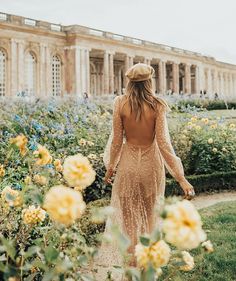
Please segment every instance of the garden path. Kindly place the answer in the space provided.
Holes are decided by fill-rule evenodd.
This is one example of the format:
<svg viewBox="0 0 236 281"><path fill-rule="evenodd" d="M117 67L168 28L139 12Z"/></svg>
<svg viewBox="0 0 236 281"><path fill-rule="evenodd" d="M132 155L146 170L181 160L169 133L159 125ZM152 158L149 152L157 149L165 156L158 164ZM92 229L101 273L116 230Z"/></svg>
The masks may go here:
<svg viewBox="0 0 236 281"><path fill-rule="evenodd" d="M200 209L208 207L220 202L233 201L235 200L236 202L236 191L232 191L233 192L210 193L206 194L202 194L196 195L196 196L192 201L192 203L197 207L195 208Z"/></svg>

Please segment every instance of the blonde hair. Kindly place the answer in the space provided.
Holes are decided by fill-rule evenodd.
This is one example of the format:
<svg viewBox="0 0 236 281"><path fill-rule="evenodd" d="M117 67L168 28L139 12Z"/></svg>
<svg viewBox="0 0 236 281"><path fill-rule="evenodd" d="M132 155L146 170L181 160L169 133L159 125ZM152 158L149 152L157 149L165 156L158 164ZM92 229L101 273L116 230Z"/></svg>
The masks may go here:
<svg viewBox="0 0 236 281"><path fill-rule="evenodd" d="M129 80L126 89L126 95L127 95L131 110L131 114L133 111L136 114L135 119L136 121L140 120L142 116L144 103L145 103L151 108L152 108L155 112L157 108L157 104L163 104L168 107L168 106L164 100L158 98L153 94L152 81L153 80L149 79L148 80L136 82Z"/></svg>

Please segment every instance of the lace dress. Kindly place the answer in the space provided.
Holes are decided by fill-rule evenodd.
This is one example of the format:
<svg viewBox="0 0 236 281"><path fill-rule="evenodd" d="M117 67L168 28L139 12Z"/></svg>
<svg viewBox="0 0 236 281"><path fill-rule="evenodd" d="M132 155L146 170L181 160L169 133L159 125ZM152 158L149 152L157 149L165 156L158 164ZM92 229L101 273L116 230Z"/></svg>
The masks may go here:
<svg viewBox="0 0 236 281"><path fill-rule="evenodd" d="M164 197L165 185L165 166L174 178L178 181L184 179L184 170L180 159L176 155L171 144L166 117L166 112L169 108L161 98L156 113L154 138L151 144L146 146L134 145L126 141L125 131L122 120L121 111L125 98L124 96L119 96L115 98L113 114L113 129L105 150L104 161L107 168L117 168L113 185L110 206L114 207L114 212L106 221L105 233L109 233L111 223L118 225L121 232L130 239L130 243L129 251L132 254L141 234L149 233L156 227L160 226L160 219L157 212L160 211ZM106 272L110 271L113 278L115 281L125 280L117 269L113 268L113 265L121 265L124 263L116 243L110 244L103 242L100 248L96 261L98 271L96 275L97 280L101 281L106 280Z"/></svg>

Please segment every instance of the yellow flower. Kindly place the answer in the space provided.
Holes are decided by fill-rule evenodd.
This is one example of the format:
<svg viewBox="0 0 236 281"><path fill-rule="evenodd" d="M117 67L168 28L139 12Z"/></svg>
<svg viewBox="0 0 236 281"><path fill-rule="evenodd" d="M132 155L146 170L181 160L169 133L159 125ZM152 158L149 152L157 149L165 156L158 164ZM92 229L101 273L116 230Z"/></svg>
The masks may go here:
<svg viewBox="0 0 236 281"><path fill-rule="evenodd" d="M84 211L86 207L86 205L80 192L74 190L68 187L60 185L59 186L55 186L51 188L45 196L45 200L44 207L52 220L60 223L66 225L70 225L74 223L76 219L80 218Z"/></svg>
<svg viewBox="0 0 236 281"><path fill-rule="evenodd" d="M198 118L197 116L193 116L192 118L191 116L191 121L194 122L195 122L199 119Z"/></svg>
<svg viewBox="0 0 236 281"><path fill-rule="evenodd" d="M0 166L0 177L4 177L5 173L5 170L3 165L1 163Z"/></svg>
<svg viewBox="0 0 236 281"><path fill-rule="evenodd" d="M201 121L206 124L208 124L209 123L209 119L207 118L202 118Z"/></svg>
<svg viewBox="0 0 236 281"><path fill-rule="evenodd" d="M41 166L49 164L52 162L52 157L49 152L44 146L40 145L38 145L38 150L34 151L34 153L33 154L38 158L36 162L36 166L37 165Z"/></svg>
<svg viewBox="0 0 236 281"><path fill-rule="evenodd" d="M62 168L61 161L59 159L55 159L54 162L54 164L56 171L61 172L63 171L63 166Z"/></svg>
<svg viewBox="0 0 236 281"><path fill-rule="evenodd" d="M93 183L95 179L96 174L87 158L80 154L75 155L67 157L64 162L63 169L63 174L65 179L71 187L80 186L81 188L85 188Z"/></svg>
<svg viewBox="0 0 236 281"><path fill-rule="evenodd" d="M214 251L213 245L212 244L210 240L208 240L206 241L201 244L204 249L208 252L210 253Z"/></svg>
<svg viewBox="0 0 236 281"><path fill-rule="evenodd" d="M6 186L2 191L1 193L1 197L9 206L13 206L16 207L21 206L23 202L22 203L22 198L20 192L11 188L10 186Z"/></svg>
<svg viewBox="0 0 236 281"><path fill-rule="evenodd" d="M26 146L28 142L28 141L27 137L22 134L21 134L14 138L11 138L10 141L11 144L15 144L19 149L20 150L20 154L23 156L25 155L27 151L27 147Z"/></svg>
<svg viewBox="0 0 236 281"><path fill-rule="evenodd" d="M215 154L217 152L217 148L213 148L212 150Z"/></svg>
<svg viewBox="0 0 236 281"><path fill-rule="evenodd" d="M184 271L191 271L194 267L194 258L189 254L190 253L186 251L182 251L182 256L183 260L185 263L185 265L181 266L180 269Z"/></svg>
<svg viewBox="0 0 236 281"><path fill-rule="evenodd" d="M166 265L168 262L170 258L170 254L171 252L170 248L163 239L159 241L150 246L149 251L149 256L152 263L155 268L158 268Z"/></svg>
<svg viewBox="0 0 236 281"><path fill-rule="evenodd" d="M32 205L27 208L22 210L22 215L23 221L25 224L29 224L31 225L39 223L44 221L46 216L46 212L41 208L40 207L36 207L33 205Z"/></svg>
<svg viewBox="0 0 236 281"><path fill-rule="evenodd" d="M37 174L35 175L34 175L33 179L36 184L42 185L46 185L48 183L47 178L41 175Z"/></svg>
<svg viewBox="0 0 236 281"><path fill-rule="evenodd" d="M179 249L190 249L197 248L200 243L206 239L206 235L202 228L201 218L199 214L193 204L187 200L183 200L171 205L166 206L166 216L163 221L163 231L165 234L165 240L175 246Z"/></svg>
<svg viewBox="0 0 236 281"><path fill-rule="evenodd" d="M227 152L228 151L224 146L222 149L223 152Z"/></svg>
<svg viewBox="0 0 236 281"><path fill-rule="evenodd" d="M188 122L187 124L188 126L192 126L195 125L191 122Z"/></svg>
<svg viewBox="0 0 236 281"><path fill-rule="evenodd" d="M208 139L208 144L211 144L215 141L211 138Z"/></svg>
<svg viewBox="0 0 236 281"><path fill-rule="evenodd" d="M215 123L210 126L212 129L216 129L217 128L217 124Z"/></svg>
<svg viewBox="0 0 236 281"><path fill-rule="evenodd" d="M79 143L81 146L85 146L87 143L87 141L85 139L81 138L79 142Z"/></svg>
<svg viewBox="0 0 236 281"><path fill-rule="evenodd" d="M149 251L149 247L147 247L143 245L140 243L135 246L135 255L137 259L137 262L139 267L144 267L145 269L148 265L149 261L149 254L148 256Z"/></svg>
<svg viewBox="0 0 236 281"><path fill-rule="evenodd" d="M231 123L229 126L230 129L234 129L236 126L234 123Z"/></svg>
<svg viewBox="0 0 236 281"><path fill-rule="evenodd" d="M169 262L170 256L171 251L169 246L168 246L164 240L157 241L159 242L154 243L148 247L145 246L141 244L140 243L136 245L135 250L135 257L136 255L138 265L145 268L147 267L149 262L156 268L159 268L165 265Z"/></svg>

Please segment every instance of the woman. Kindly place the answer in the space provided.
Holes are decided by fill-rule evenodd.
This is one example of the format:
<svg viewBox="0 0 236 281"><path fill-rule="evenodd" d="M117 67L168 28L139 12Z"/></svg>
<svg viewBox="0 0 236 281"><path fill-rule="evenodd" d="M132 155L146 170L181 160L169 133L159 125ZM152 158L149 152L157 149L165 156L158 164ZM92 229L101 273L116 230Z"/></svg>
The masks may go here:
<svg viewBox="0 0 236 281"><path fill-rule="evenodd" d="M170 140L166 117L166 111L170 110L165 101L154 96L152 88L152 77L154 70L151 66L139 63L130 68L126 73L127 78L129 79L125 95L116 97L114 104L113 119L113 130L105 152L104 160L107 170L105 177L105 183L111 183L111 178L116 170L110 205L114 208L114 214L107 220L105 233L109 231L111 223L118 225L121 232L130 239L130 245L128 250L131 255L130 265L135 265L134 250L140 235L146 233L150 233L159 223L157 213L157 208L160 208L164 197L165 185L165 166L174 178L178 181L184 192L186 197L194 196L194 190L191 184L186 180L181 160L176 156L172 146ZM123 261L115 244L108 246L103 243L99 252L99 263L107 266L107 268L113 264L121 265ZM120 280L115 274L113 271L114 280ZM100 279L103 275L98 275Z"/></svg>

